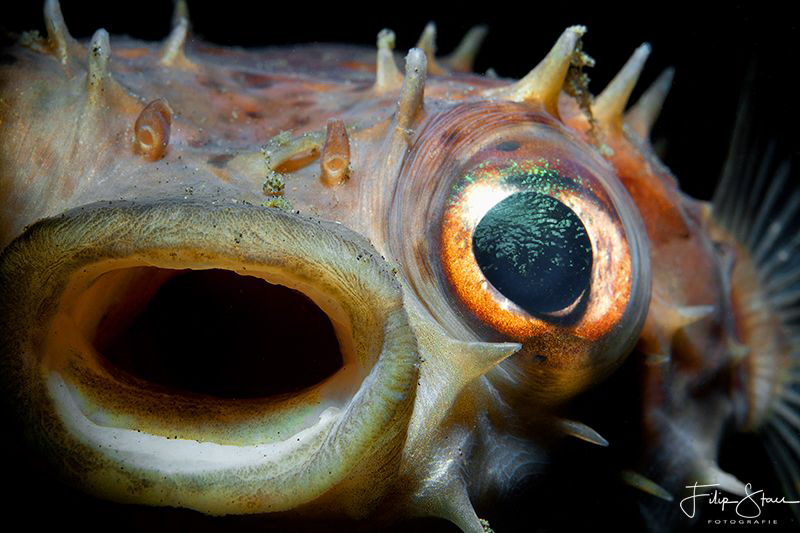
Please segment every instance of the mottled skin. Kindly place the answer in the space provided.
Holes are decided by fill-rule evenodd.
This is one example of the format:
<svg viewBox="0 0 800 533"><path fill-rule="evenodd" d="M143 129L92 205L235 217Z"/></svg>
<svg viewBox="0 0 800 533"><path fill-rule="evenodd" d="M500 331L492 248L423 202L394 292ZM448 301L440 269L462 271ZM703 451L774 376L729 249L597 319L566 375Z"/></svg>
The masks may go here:
<svg viewBox="0 0 800 533"><path fill-rule="evenodd" d="M29 397L20 413L44 420L28 428L34 439L47 439L52 457L71 457L57 469L92 493L123 501L184 506L215 514L281 511L358 517L431 516L446 518L468 532L482 530L471 505L484 506L512 487L528 467L545 460L565 430L559 419L570 399L613 372L637 343L639 357L672 358L646 368L643 431L651 466L645 473L673 492L688 479L716 481L717 442L733 413L735 396L748 394L725 379L740 370L732 348L754 337L735 315L723 247L736 248L732 238L716 228L706 206L684 196L647 141L611 113L591 121L576 99L559 91L564 78L524 95L507 81L452 71L429 56L427 81L421 51L408 55L406 77L385 68L377 83L375 51L351 47L315 46L245 52L190 41L184 51L121 38L109 46L101 33L87 44L51 34L49 39L26 38L13 52L15 63L0 66L2 153L0 247L5 247L39 219L58 217L35 227L5 251L3 310L15 315L4 336L15 358L8 364L12 393ZM313 452L297 473L272 475L262 489L242 490L227 478L217 486L213 474L159 485L158 475L129 473L71 437L49 405L53 390L36 364L63 371L89 398L121 417L111 425L131 424L147 434L244 446L262 442L272 426L300 431L283 404L176 398L164 409L162 392L119 387L89 355L70 361L82 342L65 321L74 307L98 324L101 309L119 282L107 277L108 289L90 289L108 267L225 268L301 289L331 316L356 383L316 389L285 404L333 405L343 413L334 439L318 426L310 444L342 462L324 462ZM548 326L509 335L486 326L481 309L467 309L442 272L438 223L455 170L490 150L489 140L526 138L525 154L554 154L579 161L593 187L603 190L631 249L618 284L599 288L602 299L621 298L615 308L584 327ZM151 162L136 147L134 124L147 103L161 97L173 112L164 157ZM319 179L329 119L343 121L349 136L349 172L341 184ZM378 403L390 406L371 418L347 418L358 406ZM696 438L696 447L675 446L675 426ZM380 366L391 376L381 388L365 386ZM41 261L58 276L37 286ZM344 401L360 386L372 400ZM10 287L25 273L25 291Z"/></svg>

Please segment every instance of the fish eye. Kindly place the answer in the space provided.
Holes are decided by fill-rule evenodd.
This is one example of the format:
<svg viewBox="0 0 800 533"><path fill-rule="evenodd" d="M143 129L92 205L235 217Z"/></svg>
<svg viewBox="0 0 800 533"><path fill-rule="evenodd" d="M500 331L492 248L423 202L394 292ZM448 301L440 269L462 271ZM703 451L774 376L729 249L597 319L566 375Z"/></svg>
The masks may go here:
<svg viewBox="0 0 800 533"><path fill-rule="evenodd" d="M584 225L572 209L556 198L533 190L519 192L513 192L490 208L473 229L471 243L472 254L480 271L488 282L501 294L532 316L569 316L590 289L592 260L592 245Z"/></svg>
<svg viewBox="0 0 800 533"><path fill-rule="evenodd" d="M433 226L429 233L430 249L437 263L428 269L441 275L439 283L461 307L459 317L479 338L518 342L523 347L507 361L516 382L536 396L552 402L566 399L607 376L631 350L646 313L649 297L649 252L639 216L619 178L596 149L542 114L505 103L464 104L451 110L421 134L406 170L409 176L434 176L433 204L427 207ZM480 111L491 119L479 118Z"/></svg>
<svg viewBox="0 0 800 533"><path fill-rule="evenodd" d="M468 171L455 183L444 213L441 238L443 267L451 286L469 309L492 327L518 340L523 340L553 326L571 326L580 337L596 339L613 326L624 310L633 288L631 280L631 253L619 219L584 177L587 171L578 171L556 160L493 157L483 161Z"/></svg>

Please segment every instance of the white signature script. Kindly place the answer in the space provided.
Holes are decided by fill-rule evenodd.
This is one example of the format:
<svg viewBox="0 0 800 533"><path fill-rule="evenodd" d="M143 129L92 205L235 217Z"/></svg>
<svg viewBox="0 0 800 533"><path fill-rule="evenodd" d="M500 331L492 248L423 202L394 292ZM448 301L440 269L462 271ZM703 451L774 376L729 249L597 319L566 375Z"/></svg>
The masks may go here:
<svg viewBox="0 0 800 533"><path fill-rule="evenodd" d="M763 490L753 491L750 483L745 484L745 496L738 500L728 498L715 489L711 492L698 492L698 489L705 489L719 486L719 484L695 484L684 487L692 490L692 494L680 501L680 508L687 517L691 518L695 516L697 498L707 498L709 504L720 505L723 512L726 505L735 505L735 513L742 518L755 518L761 515L763 506L770 504L798 504L800 501L787 501L785 497L775 498L768 497L763 494Z"/></svg>

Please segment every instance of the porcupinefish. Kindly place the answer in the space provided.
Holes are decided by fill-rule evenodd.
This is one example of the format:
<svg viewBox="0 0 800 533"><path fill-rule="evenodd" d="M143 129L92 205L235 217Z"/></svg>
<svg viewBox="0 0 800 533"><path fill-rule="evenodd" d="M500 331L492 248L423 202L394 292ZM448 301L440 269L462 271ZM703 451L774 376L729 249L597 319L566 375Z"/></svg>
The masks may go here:
<svg viewBox="0 0 800 533"><path fill-rule="evenodd" d="M563 457L565 438L631 452L617 478L657 502L642 520L652 529L692 524L696 486L711 487L732 500L748 498L753 487L718 465L720 442L732 431L761 433L785 487L769 503L797 508L800 454L798 215L800 196L787 165L731 158L712 203L687 197L648 140L673 76L667 69L631 107L627 102L651 48L642 44L599 95L590 94L585 69L595 62L582 48L583 25L567 27L531 73L516 81L469 72L484 29L476 27L450 56L437 57L433 24L405 56L394 53L394 33L381 31L376 50L330 45L250 50L218 47L192 38L185 3L178 2L172 32L162 44L110 37L102 28L86 43L71 37L56 0L45 2L46 37L23 33L0 64L0 201L0 296L3 397L8 411L44 472L101 499L144 506L184 508L208 515L254 515L250 524L349 519L380 528L401 519L435 516L469 532L487 531L489 517L520 489L546 491L535 481ZM608 383L635 401L630 440L616 443L580 417Z"/></svg>

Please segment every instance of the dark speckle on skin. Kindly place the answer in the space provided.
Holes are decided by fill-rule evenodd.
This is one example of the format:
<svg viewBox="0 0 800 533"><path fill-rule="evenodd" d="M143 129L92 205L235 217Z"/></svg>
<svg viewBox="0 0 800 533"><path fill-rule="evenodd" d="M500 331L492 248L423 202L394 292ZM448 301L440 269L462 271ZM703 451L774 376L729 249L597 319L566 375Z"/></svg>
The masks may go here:
<svg viewBox="0 0 800 533"><path fill-rule="evenodd" d="M443 145L455 144L462 133L457 129L452 129L444 132L441 137Z"/></svg>
<svg viewBox="0 0 800 533"><path fill-rule="evenodd" d="M240 71L233 74L234 81L248 88L257 89L265 89L270 87L274 84L272 80L269 76L262 74L244 71Z"/></svg>
<svg viewBox="0 0 800 533"><path fill-rule="evenodd" d="M304 126L310 122L310 118L307 116L293 116L292 119L292 123L294 127L300 127Z"/></svg>
<svg viewBox="0 0 800 533"><path fill-rule="evenodd" d="M517 150L520 146L519 142L513 141L505 141L496 145L496 150L508 152Z"/></svg>
<svg viewBox="0 0 800 533"><path fill-rule="evenodd" d="M220 168L224 168L227 164L236 154L219 154L208 159L207 163L215 167Z"/></svg>
<svg viewBox="0 0 800 533"><path fill-rule="evenodd" d="M198 76L197 80L200 85L217 92L224 92L224 86L218 81L210 77L206 76Z"/></svg>

